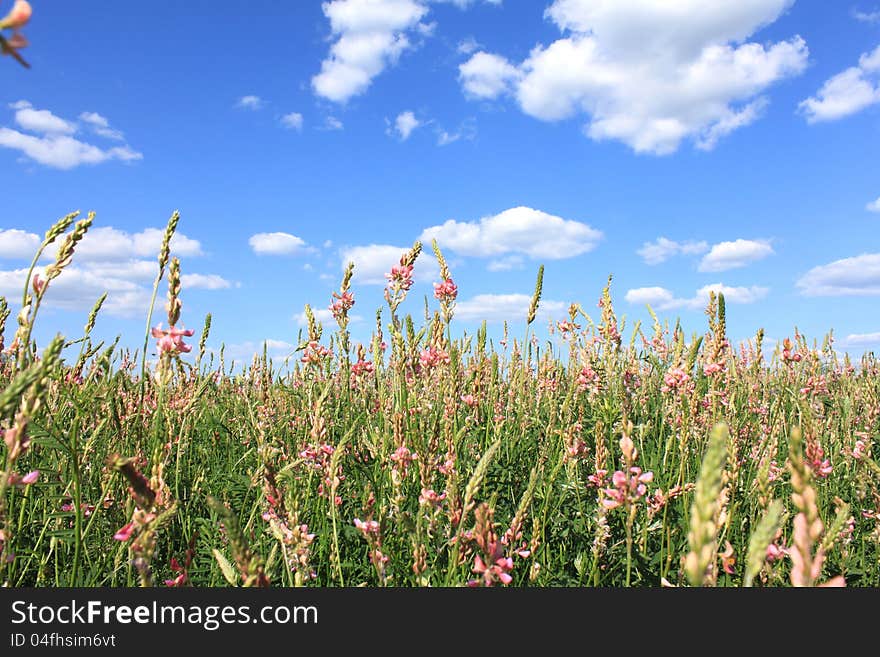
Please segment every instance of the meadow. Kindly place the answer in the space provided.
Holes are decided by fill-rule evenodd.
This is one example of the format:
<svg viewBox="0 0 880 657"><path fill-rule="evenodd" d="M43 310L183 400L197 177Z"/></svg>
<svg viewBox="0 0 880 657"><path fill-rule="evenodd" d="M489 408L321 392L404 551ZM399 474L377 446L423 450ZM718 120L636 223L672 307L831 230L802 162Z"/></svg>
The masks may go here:
<svg viewBox="0 0 880 657"><path fill-rule="evenodd" d="M95 218L67 215L48 229L19 299L0 299L0 424L3 440L0 480L0 583L5 586L369 586L594 586L599 587L880 585L880 470L871 453L880 431L880 363L869 353L856 362L834 349L832 336L813 342L796 331L776 345L765 345L762 330L738 346L728 341L724 296L710 296L703 334L686 335L678 323L654 317L653 326L623 326L614 310L611 279L597 282L597 297L571 306L567 317L545 328L538 325L543 266L526 316L505 326L502 340L490 340L485 323L474 335L452 330L458 287L435 243L441 274L422 316L401 313L423 246L418 243L388 267L388 284L369 344L353 344L348 326L353 297L350 266L329 302L336 324L322 327L307 306L308 329L286 368L264 355L235 370L222 353L207 350L212 318L186 317L179 264L170 247L179 217L175 212L166 227L141 349L92 341L103 297L88 316L82 336L60 336L39 347L31 338L40 308ZM41 255L58 249L54 263L35 276ZM179 328L202 324L201 332Z"/></svg>

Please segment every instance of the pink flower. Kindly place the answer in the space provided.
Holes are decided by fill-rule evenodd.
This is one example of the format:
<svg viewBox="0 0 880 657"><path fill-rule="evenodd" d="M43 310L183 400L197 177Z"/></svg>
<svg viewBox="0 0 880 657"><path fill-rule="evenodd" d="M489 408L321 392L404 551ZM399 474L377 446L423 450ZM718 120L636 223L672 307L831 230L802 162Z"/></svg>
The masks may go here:
<svg viewBox="0 0 880 657"><path fill-rule="evenodd" d="M787 549L778 545L775 543L770 543L767 548L766 555L767 561L771 563L780 559L788 553Z"/></svg>
<svg viewBox="0 0 880 657"><path fill-rule="evenodd" d="M124 542L130 539L134 531L135 527L133 522L129 522L115 533L113 537L116 540Z"/></svg>
<svg viewBox="0 0 880 657"><path fill-rule="evenodd" d="M478 402L472 394L466 394L461 396L461 401L466 405L470 407L474 407Z"/></svg>
<svg viewBox="0 0 880 657"><path fill-rule="evenodd" d="M653 482L653 472L642 472L640 467L632 466L629 475L621 471L616 471L612 476L612 482L613 488L607 488L603 490L605 496L602 500L602 504L605 508L610 510L623 505L634 503L648 492L646 484Z"/></svg>
<svg viewBox="0 0 880 657"><path fill-rule="evenodd" d="M184 330L172 326L167 330L162 330L161 323L151 330L152 337L157 338L157 348L160 354L167 352L173 355L180 353L189 353L192 347L183 343L183 337L191 337L194 333L193 329Z"/></svg>
<svg viewBox="0 0 880 657"><path fill-rule="evenodd" d="M23 476L20 476L16 473L10 473L8 483L13 486L21 487L31 485L38 481L40 474L39 470L34 470Z"/></svg>
<svg viewBox="0 0 880 657"><path fill-rule="evenodd" d="M664 391L675 390L682 388L690 379L690 377L682 368L671 368L664 377Z"/></svg>
<svg viewBox="0 0 880 657"><path fill-rule="evenodd" d="M719 372L723 371L723 365L719 363L709 363L704 368L704 373L707 377Z"/></svg>
<svg viewBox="0 0 880 657"><path fill-rule="evenodd" d="M346 291L341 294L334 292L332 296L335 300L329 307L334 318L338 321L342 318L343 314L353 307L355 303L352 292Z"/></svg>
<svg viewBox="0 0 880 657"><path fill-rule="evenodd" d="M862 440L857 440L854 447L852 451L852 457L857 460L864 458L867 452L865 442Z"/></svg>
<svg viewBox="0 0 880 657"><path fill-rule="evenodd" d="M355 527L360 530L364 537L369 538L370 535L378 535L380 527L378 522L374 520L363 521L355 517L354 522Z"/></svg>
<svg viewBox="0 0 880 657"><path fill-rule="evenodd" d="M30 20L32 13L32 9L29 3L25 0L16 0L11 11L0 21L0 28L10 28L15 30L24 26Z"/></svg>
<svg viewBox="0 0 880 657"><path fill-rule="evenodd" d="M435 298L441 301L449 301L454 300L457 296L458 288L451 278L447 278L442 283L433 283Z"/></svg>
<svg viewBox="0 0 880 657"><path fill-rule="evenodd" d="M393 266L390 273L384 274L389 283L389 287L393 288L397 288L401 290L409 290L413 283L412 275L413 269L413 265L405 265L401 263Z"/></svg>
<svg viewBox="0 0 880 657"><path fill-rule="evenodd" d="M40 277L39 273L35 273L32 279L32 286L36 294L40 294L45 288L47 281Z"/></svg>
<svg viewBox="0 0 880 657"><path fill-rule="evenodd" d="M450 358L448 354L445 350L432 346L420 353L420 364L426 368L432 368L441 364L450 364Z"/></svg>
<svg viewBox="0 0 880 657"><path fill-rule="evenodd" d="M428 506L428 505L437 507L446 497L446 492L439 494L432 489L427 489L423 488L419 497L419 501L420 505Z"/></svg>

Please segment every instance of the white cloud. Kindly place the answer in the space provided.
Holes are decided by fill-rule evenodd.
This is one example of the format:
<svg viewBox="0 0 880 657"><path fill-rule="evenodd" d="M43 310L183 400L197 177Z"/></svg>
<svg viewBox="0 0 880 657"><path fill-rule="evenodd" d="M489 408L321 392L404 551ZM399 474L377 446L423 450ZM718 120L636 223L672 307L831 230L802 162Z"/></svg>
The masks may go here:
<svg viewBox="0 0 880 657"><path fill-rule="evenodd" d="M124 141L124 136L121 131L111 128L107 118L95 112L84 112L79 115L80 120L88 124L94 133L106 138L119 141Z"/></svg>
<svg viewBox="0 0 880 657"><path fill-rule="evenodd" d="M42 241L38 235L17 229L0 229L0 258L21 259L33 258Z"/></svg>
<svg viewBox="0 0 880 657"><path fill-rule="evenodd" d="M661 236L653 243L648 242L644 243L637 253L643 259L646 264L653 265L660 264L677 255L685 255L702 254L709 250L709 245L704 241L694 242L696 241L677 242Z"/></svg>
<svg viewBox="0 0 880 657"><path fill-rule="evenodd" d="M344 248L340 253L341 267L343 271L349 262L354 262L355 266L353 277L355 282L361 284L375 284L384 285L388 282L384 275L390 271L392 266L399 263L401 256L411 248L409 247L375 244ZM416 281L439 280L439 267L433 254L423 249L414 266L413 276Z"/></svg>
<svg viewBox="0 0 880 657"><path fill-rule="evenodd" d="M70 136L78 130L76 124L55 115L48 110L36 110L26 99L10 104L15 111L14 119L17 125L27 131L37 133L37 136L6 127L0 127L0 146L20 151L24 156L40 164L64 170L71 169L83 164L97 164L111 160L128 162L143 159L142 154L125 145L104 149ZM106 120L95 113L84 113L80 118L94 126L95 117ZM120 139L122 134L105 127L99 129L113 133L114 137Z"/></svg>
<svg viewBox="0 0 880 657"><path fill-rule="evenodd" d="M417 119L412 111L405 111L396 116L393 129L403 142L409 138L413 131L423 125L423 123Z"/></svg>
<svg viewBox="0 0 880 657"><path fill-rule="evenodd" d="M120 263L132 258L157 256L164 236L164 229L148 228L134 234L108 226L91 227L75 249L75 257L77 264L85 262L113 262ZM0 257L30 260L43 239L36 234L15 229L0 231ZM184 256L197 256L202 255L200 242L178 232L172 237L171 250L173 255ZM63 244L63 239L58 239L44 254L44 259L55 259L59 247ZM132 266L138 268L144 263L125 263L125 267Z"/></svg>
<svg viewBox="0 0 880 657"><path fill-rule="evenodd" d="M734 241L723 242L713 245L710 251L701 260L698 270L702 272L720 272L743 267L753 262L767 257L775 253L772 247L768 241L738 239Z"/></svg>
<svg viewBox="0 0 880 657"><path fill-rule="evenodd" d="M876 200L867 204L866 209L871 212L880 212L880 196Z"/></svg>
<svg viewBox="0 0 880 657"><path fill-rule="evenodd" d="M41 164L64 170L71 169L83 164L98 164L109 160L132 161L142 159L142 154L127 147L116 147L105 150L65 135L48 135L41 137L27 135L5 127L0 127L0 146L20 151L27 157Z"/></svg>
<svg viewBox="0 0 880 657"><path fill-rule="evenodd" d="M586 224L577 221L569 220L527 207L514 207L496 215L484 217L476 222L460 222L450 219L441 225L429 227L422 232L420 239L428 244L434 238L443 247L465 256L498 256L511 253L527 255L532 258L560 259L577 256L593 250L602 237L602 233Z"/></svg>
<svg viewBox="0 0 880 657"><path fill-rule="evenodd" d="M344 129L344 125L342 121L337 118L332 116L328 116L325 120L324 127L325 130L336 131Z"/></svg>
<svg viewBox="0 0 880 657"><path fill-rule="evenodd" d="M343 103L367 90L372 82L388 65L396 62L403 51L412 46L407 33L418 26L421 20L428 12L427 6L419 0L333 0L322 4L322 10L330 21L331 33L335 39L328 56L322 63L321 72L312 78L312 88L317 95L335 102Z"/></svg>
<svg viewBox="0 0 880 657"><path fill-rule="evenodd" d="M804 296L873 296L880 295L880 253L871 253L838 260L831 263L813 268L797 281L796 285Z"/></svg>
<svg viewBox="0 0 880 657"><path fill-rule="evenodd" d="M108 298L104 308L108 314L123 317L139 316L146 312L151 293L151 284L158 271L157 256L164 233L163 229L151 228L135 233L105 226L91 228L75 248L73 261L51 285L45 299L47 307L76 311L85 311L91 308L98 297L107 292ZM42 240L37 234L12 229L0 231L0 257L29 262ZM232 287L233 283L216 274L183 273L182 280L185 297L187 289L217 290ZM25 282L26 268L0 271L0 295L19 294ZM202 254L200 242L178 232L171 242L172 255L197 256ZM63 238L57 240L43 256L44 263L54 261ZM45 278L45 266L37 269Z"/></svg>
<svg viewBox="0 0 880 657"><path fill-rule="evenodd" d="M456 52L463 55L469 55L480 49L480 44L472 37L467 37L459 42L456 47Z"/></svg>
<svg viewBox="0 0 880 657"><path fill-rule="evenodd" d="M454 318L464 321L480 321L484 320L488 322L517 321L525 322L532 299L532 295L520 294L480 294L465 300L459 300L456 305ZM569 305L563 302L546 299L540 301L537 317L544 319L561 316L567 312Z"/></svg>
<svg viewBox="0 0 880 657"><path fill-rule="evenodd" d="M761 117L769 102L766 98L762 97L747 104L740 110L736 111L729 109L713 124L703 131L697 141L696 145L698 149L709 151L714 149L720 139L738 129L749 125Z"/></svg>
<svg viewBox="0 0 880 657"><path fill-rule="evenodd" d="M150 290L131 281L115 278L106 278L73 266L67 268L51 284L43 302L45 306L74 311L88 311L99 297L107 291L108 297L102 309L111 315L125 317L131 317L145 313L150 300ZM27 268L9 271L0 271L0 295L14 298L21 294L27 274ZM45 276L44 268L38 268L40 275Z"/></svg>
<svg viewBox="0 0 880 657"><path fill-rule="evenodd" d="M880 66L880 45L874 51L861 55L858 66L851 67L827 80L816 94L800 103L799 108L809 123L837 120L856 113L872 105L880 103Z"/></svg>
<svg viewBox="0 0 880 657"><path fill-rule="evenodd" d="M73 134L76 130L76 125L57 116L48 110L35 110L28 101L19 101L9 106L16 110L14 120L22 128L28 131L45 134Z"/></svg>
<svg viewBox="0 0 880 657"><path fill-rule="evenodd" d="M854 348L878 345L880 345L880 332L873 332L875 333L854 334L850 334L838 342L838 346L845 348Z"/></svg>
<svg viewBox="0 0 880 657"><path fill-rule="evenodd" d="M445 146L451 144L463 139L467 141L475 139L477 132L476 123L474 119L470 118L463 121L454 132L450 132L438 127L436 131L437 137L437 146Z"/></svg>
<svg viewBox="0 0 880 657"><path fill-rule="evenodd" d="M513 85L521 79L524 74L503 57L482 51L476 53L466 62L459 66L459 79L466 94L472 98L485 99L494 99L501 95L510 91Z"/></svg>
<svg viewBox="0 0 880 657"><path fill-rule="evenodd" d="M313 306L312 312L316 320L323 325L336 325L336 322L329 308L317 308ZM305 311L294 314L293 318L299 327L304 327L308 325L308 321ZM352 324L362 321L362 317L352 313L349 317L349 322Z"/></svg>
<svg viewBox="0 0 880 657"><path fill-rule="evenodd" d="M647 287L631 289L626 293L625 298L627 302L636 305L651 305L655 310L664 311L683 308L687 309L698 310L706 306L711 292L720 293L724 295L726 303L739 304L750 304L765 298L769 292L768 288L759 286L743 287L733 287L724 285L720 282L701 287L691 298L678 298L668 289L661 287Z"/></svg>
<svg viewBox="0 0 880 657"><path fill-rule="evenodd" d="M183 290L192 289L219 290L233 288L233 283L216 274L208 274L208 275L196 273L181 275L181 282Z"/></svg>
<svg viewBox="0 0 880 657"><path fill-rule="evenodd" d="M258 96L254 95L246 95L239 98L236 104L236 107L244 109L254 110L258 110L262 108L265 102Z"/></svg>
<svg viewBox="0 0 880 657"><path fill-rule="evenodd" d="M880 23L880 10L876 10L867 12L857 10L853 10L853 17L858 21L867 23L871 24L876 23Z"/></svg>
<svg viewBox="0 0 880 657"><path fill-rule="evenodd" d="M694 139L700 148L711 148L719 138L757 119L764 104L758 97L777 81L802 73L809 53L800 36L774 43L747 42L748 37L777 19L795 0L734 0L710 3L700 0L556 0L545 13L566 35L547 46L537 45L526 60L515 66L503 58L479 52L459 69L474 72L460 77L466 95L489 99L509 90L525 113L546 122L586 115L585 134L595 140L620 140L636 151L661 155L675 152L684 138Z"/></svg>
<svg viewBox="0 0 880 657"><path fill-rule="evenodd" d="M306 252L310 250L306 242L302 239L294 235L283 232L272 232L268 233L259 233L252 235L249 239L249 244L256 255L297 255Z"/></svg>
<svg viewBox="0 0 880 657"><path fill-rule="evenodd" d="M525 262L523 257L516 255L512 255L493 260L488 263L486 267L488 271L496 272L509 271L523 268Z"/></svg>
<svg viewBox="0 0 880 657"><path fill-rule="evenodd" d="M304 119L302 114L295 112L291 112L281 117L280 121L282 126L299 131L301 131L303 127Z"/></svg>

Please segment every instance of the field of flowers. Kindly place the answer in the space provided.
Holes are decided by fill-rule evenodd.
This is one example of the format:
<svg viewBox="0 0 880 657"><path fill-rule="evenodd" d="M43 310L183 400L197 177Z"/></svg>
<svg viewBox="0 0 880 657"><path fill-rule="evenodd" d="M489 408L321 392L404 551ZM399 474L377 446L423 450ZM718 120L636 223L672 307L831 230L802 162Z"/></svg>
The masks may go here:
<svg viewBox="0 0 880 657"><path fill-rule="evenodd" d="M60 336L39 348L31 337L39 309L94 219L68 215L48 229L20 299L0 299L0 427L3 437L0 479L0 585L21 586L747 586L880 585L880 469L871 454L880 433L880 364L871 353L854 363L834 350L831 338L814 345L796 332L770 350L761 331L741 346L727 341L723 296L709 299L705 334L690 336L656 317L652 327L620 326L613 307L610 278L597 303L572 304L568 318L549 327L549 339L537 340L542 267L528 314L495 344L484 325L472 336L451 330L458 289L437 245L441 274L423 318L401 313L422 247L418 242L389 268L385 299L369 344L353 344L347 316L354 303L350 266L329 303L337 325L323 328L307 306L308 328L290 367L282 369L265 356L233 371L221 352L207 351L211 316L200 333L179 328L202 320L182 315L180 264L169 248L179 215L170 218L157 265L154 294L168 292L161 324L148 313L143 348L133 351L91 340L103 297L88 317L83 336ZM38 275L35 263L52 244L57 260Z"/></svg>

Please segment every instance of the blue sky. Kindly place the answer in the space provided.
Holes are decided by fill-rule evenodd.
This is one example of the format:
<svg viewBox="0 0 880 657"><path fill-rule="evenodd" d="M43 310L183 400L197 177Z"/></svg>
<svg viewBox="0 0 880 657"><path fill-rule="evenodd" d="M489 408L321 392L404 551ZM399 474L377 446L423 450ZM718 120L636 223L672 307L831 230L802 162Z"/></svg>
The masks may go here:
<svg viewBox="0 0 880 657"><path fill-rule="evenodd" d="M326 309L347 259L356 259L354 340L366 340L382 297L381 274L414 239L438 237L459 288L459 329L473 331L479 316L511 321L519 335L538 265L546 265L543 321L562 318L573 300L592 313L609 273L618 314L646 320L645 302L671 321L680 316L687 331L704 331L702 308L709 288L727 292L730 337L745 340L763 326L771 339L792 336L795 326L812 339L833 328L840 347L855 353L880 346L880 167L880 6L872 0L832 3L816 0L699 0L502 0L335 0L331 2L33 2L26 70L7 57L0 64L0 166L5 190L0 228L0 293L17 298L34 242L54 220L74 209L97 212L91 239L48 295L36 336L79 335L89 309L105 287L111 293L95 333L136 345L142 333L157 235L175 208L182 212L177 247L184 275L182 324L199 329L207 311L215 316L211 343L242 357L267 338L278 355L295 342L304 303ZM418 315L433 280L429 249L416 265L418 281L405 308Z"/></svg>

